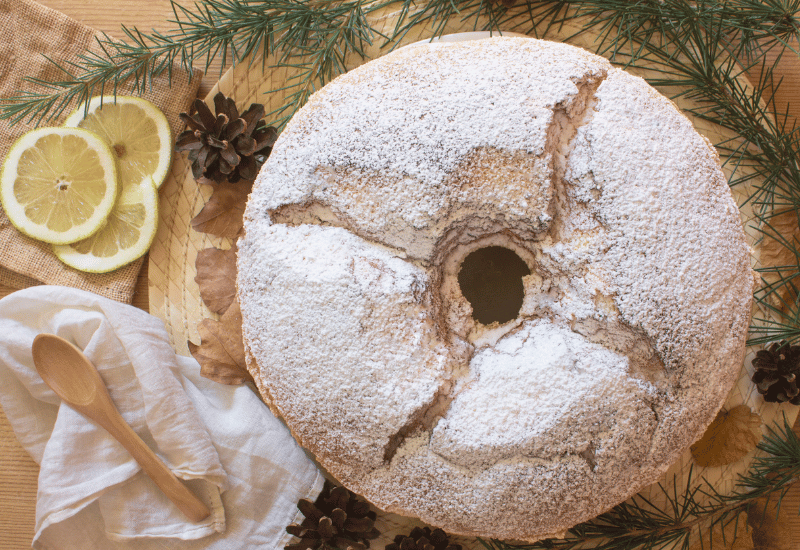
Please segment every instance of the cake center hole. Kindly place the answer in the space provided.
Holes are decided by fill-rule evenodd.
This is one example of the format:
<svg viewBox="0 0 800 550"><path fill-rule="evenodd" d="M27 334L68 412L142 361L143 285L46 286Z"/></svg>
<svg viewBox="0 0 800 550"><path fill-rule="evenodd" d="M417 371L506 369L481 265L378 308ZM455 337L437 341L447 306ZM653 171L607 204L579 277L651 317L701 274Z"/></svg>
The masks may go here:
<svg viewBox="0 0 800 550"><path fill-rule="evenodd" d="M498 246L490 246L473 251L462 262L458 275L458 281L462 294L471 304L473 311L473 318L480 323L487 325L494 322L505 323L517 317L522 306L524 295L522 277L530 274L530 270L523 260L512 250Z"/></svg>

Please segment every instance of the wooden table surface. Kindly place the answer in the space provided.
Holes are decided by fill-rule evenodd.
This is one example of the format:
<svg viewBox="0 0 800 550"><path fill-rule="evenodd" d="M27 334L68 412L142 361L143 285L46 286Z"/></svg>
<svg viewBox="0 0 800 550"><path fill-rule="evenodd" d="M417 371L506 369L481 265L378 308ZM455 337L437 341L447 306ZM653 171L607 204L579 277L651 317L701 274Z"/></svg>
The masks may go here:
<svg viewBox="0 0 800 550"><path fill-rule="evenodd" d="M5 416L0 408L0 550L24 550L30 548L34 532L36 490L37 486L38 467L18 443ZM169 0L68 0L37 0L42 4L62 12L88 26L111 35L121 36L120 26L136 26L144 30L154 29L163 31L172 27L168 22L173 16ZM781 63L781 74L785 78L779 98L780 102L793 104L791 111L796 117L800 112L800 61L789 56ZM139 277L133 302L136 306L148 311L147 263ZM220 67L217 63L211 66L201 85L199 96L204 97L215 83L219 76ZM0 286L0 297L7 295L15 289ZM179 4L191 7L196 0L176 0ZM800 501L800 490L792 500ZM800 422L794 429L800 434Z"/></svg>

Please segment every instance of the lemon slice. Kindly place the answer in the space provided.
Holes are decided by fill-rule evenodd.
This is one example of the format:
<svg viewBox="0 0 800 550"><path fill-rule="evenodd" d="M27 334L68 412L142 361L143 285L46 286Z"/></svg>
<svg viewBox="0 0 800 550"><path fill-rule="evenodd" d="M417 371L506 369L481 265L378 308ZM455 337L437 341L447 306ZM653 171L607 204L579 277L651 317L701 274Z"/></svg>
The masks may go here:
<svg viewBox="0 0 800 550"><path fill-rule="evenodd" d="M158 194L153 181L145 181L138 185L132 184L124 187L104 226L89 238L67 245L55 245L53 249L57 257L64 263L81 271L103 273L117 269L139 258L147 252L156 233L158 218Z"/></svg>
<svg viewBox="0 0 800 550"><path fill-rule="evenodd" d="M49 243L65 244L84 239L99 229L110 212L118 195L117 172L113 154L103 140L89 131L73 128L43 128L33 130L20 137L12 146L6 158L0 177L0 200L12 224L24 234Z"/></svg>
<svg viewBox="0 0 800 550"><path fill-rule="evenodd" d="M128 96L104 97L96 96L89 101L88 112L83 104L65 120L64 127L80 127L93 131L108 143L118 160L120 182L123 187L129 183L140 184L151 177L158 188L164 182L171 164L173 144L171 131L167 120L162 112L150 102L141 98Z"/></svg>

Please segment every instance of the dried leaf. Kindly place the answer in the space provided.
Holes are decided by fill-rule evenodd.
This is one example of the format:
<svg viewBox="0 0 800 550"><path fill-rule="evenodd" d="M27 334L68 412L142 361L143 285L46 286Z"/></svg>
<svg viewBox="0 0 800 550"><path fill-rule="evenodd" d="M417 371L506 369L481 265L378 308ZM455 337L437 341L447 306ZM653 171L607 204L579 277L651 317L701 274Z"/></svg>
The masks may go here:
<svg viewBox="0 0 800 550"><path fill-rule="evenodd" d="M761 437L760 427L762 422L760 416L754 413L745 405L740 405L728 411L721 410L701 439L691 447L691 452L697 464L704 467L712 467L726 465L737 461L755 448Z"/></svg>
<svg viewBox="0 0 800 550"><path fill-rule="evenodd" d="M252 187L253 182L248 180L241 180L235 183L226 182L215 186L214 191L209 200L191 222L191 226L197 231L221 237L236 238L243 227L243 215L246 201Z"/></svg>
<svg viewBox="0 0 800 550"><path fill-rule="evenodd" d="M242 337L242 318L238 302L234 301L219 321L206 318L199 323L198 328L201 338L201 342L199 346L188 341L189 350L201 366L201 375L217 382L231 385L240 384L253 379L246 368L244 347Z"/></svg>
<svg viewBox="0 0 800 550"><path fill-rule="evenodd" d="M791 266L797 264L797 259L793 251L787 247L783 242L772 237L771 233L780 235L790 243L797 243L800 239L800 228L796 211L792 209L770 217L769 222L771 229L767 229L759 249L761 266L765 268L772 268L784 266ZM781 285L776 294L771 297L772 305L784 311L798 299L791 285ZM774 284L779 280L778 275L770 273L763 273L762 277L767 284Z"/></svg>
<svg viewBox="0 0 800 550"><path fill-rule="evenodd" d="M194 280L197 282L202 300L209 309L218 314L223 314L235 299L237 270L236 261L236 254L237 248L235 244L228 250L223 250L212 247L199 251L196 260L195 265L197 274Z"/></svg>
<svg viewBox="0 0 800 550"><path fill-rule="evenodd" d="M747 526L748 516L742 511L736 518L731 520L724 524L724 530L722 523L717 523L712 530L706 530L702 534L702 544L699 542L693 546L689 550L754 550L752 532Z"/></svg>
<svg viewBox="0 0 800 550"><path fill-rule="evenodd" d="M780 508L780 514L777 509L777 497L768 502L764 499L758 499L748 512L748 523L752 530L752 538L755 550L797 550L793 544L792 527L791 521L792 517L797 517L796 507L791 506L784 502Z"/></svg>

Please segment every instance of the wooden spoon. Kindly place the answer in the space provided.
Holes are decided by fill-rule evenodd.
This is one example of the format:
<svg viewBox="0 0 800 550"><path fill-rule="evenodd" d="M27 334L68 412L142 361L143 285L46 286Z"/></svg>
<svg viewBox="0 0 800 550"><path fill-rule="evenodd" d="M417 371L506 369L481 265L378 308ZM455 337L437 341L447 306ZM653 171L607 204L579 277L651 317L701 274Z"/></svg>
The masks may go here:
<svg viewBox="0 0 800 550"><path fill-rule="evenodd" d="M40 334L35 337L32 347L33 358L36 369L44 381L60 397L74 409L103 427L127 449L144 471L179 509L194 523L209 517L210 511L165 465L123 419L110 397L103 381L95 367L79 349L63 338L50 334Z"/></svg>

